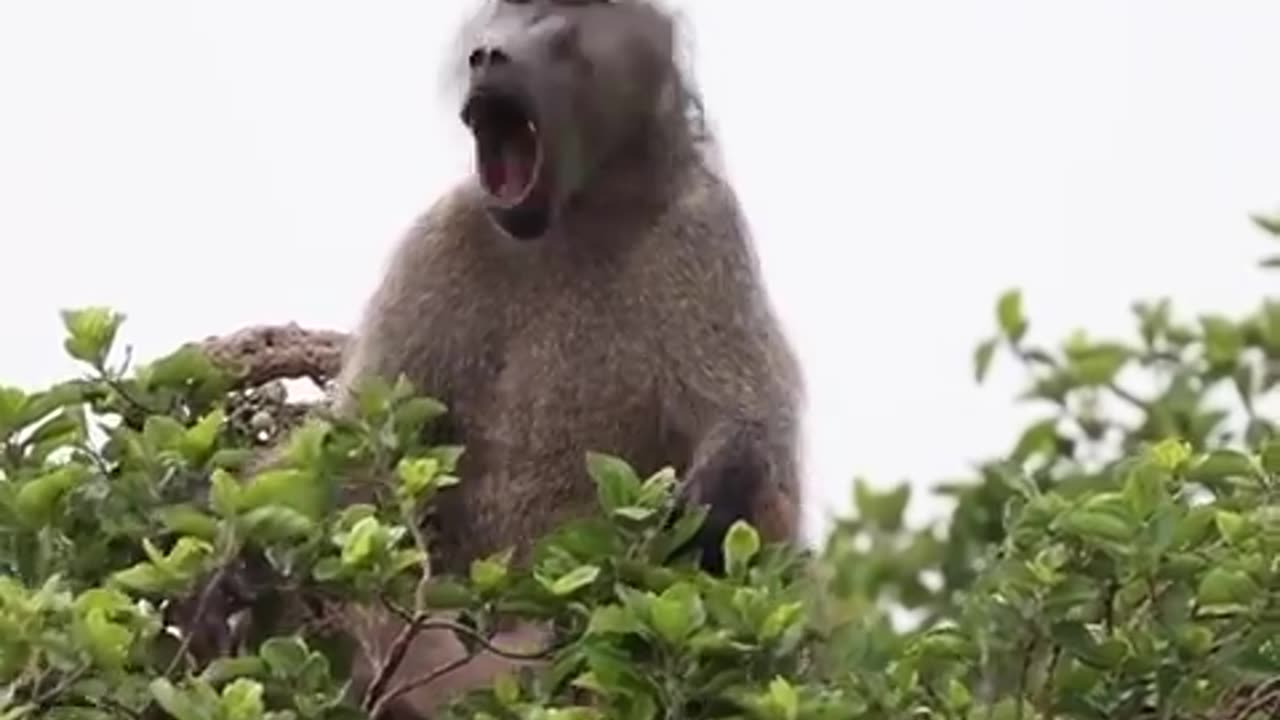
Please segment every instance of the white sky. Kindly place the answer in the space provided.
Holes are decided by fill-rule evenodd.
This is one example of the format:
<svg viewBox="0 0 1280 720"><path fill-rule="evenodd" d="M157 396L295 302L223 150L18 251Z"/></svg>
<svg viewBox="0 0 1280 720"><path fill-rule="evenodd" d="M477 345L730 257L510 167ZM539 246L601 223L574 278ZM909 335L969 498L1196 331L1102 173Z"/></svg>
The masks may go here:
<svg viewBox="0 0 1280 720"><path fill-rule="evenodd" d="M1024 287L1036 337L1056 340L1078 324L1100 332L1128 330L1131 300L1173 292L1186 311L1247 309L1261 297L1270 278L1251 267L1268 247L1246 214L1280 206L1279 3L1274 0L1084 0L1065 4L1012 0L900 0L896 2L682 0L693 32L695 66L729 167L754 227L772 293L805 365L811 395L808 434L812 521L845 504L853 477L932 484L1006 448L1027 412L1011 404L1019 376L1001 362L993 385L977 389L970 380L970 349L991 327L993 298L1007 285ZM437 69L467 3L457 1L182 0L0 0L0 312L5 313L0 379L20 385L48 382L74 369L61 355L59 307L106 303L130 315L123 334L145 358L184 341L263 321L350 328L398 236L413 216L468 168L468 141Z"/></svg>

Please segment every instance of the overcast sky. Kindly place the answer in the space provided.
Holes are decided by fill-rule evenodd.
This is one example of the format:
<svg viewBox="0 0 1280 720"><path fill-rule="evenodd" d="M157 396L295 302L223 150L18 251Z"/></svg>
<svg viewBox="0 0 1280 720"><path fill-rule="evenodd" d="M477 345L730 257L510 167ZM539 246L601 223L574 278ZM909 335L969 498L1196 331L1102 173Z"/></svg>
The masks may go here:
<svg viewBox="0 0 1280 720"><path fill-rule="evenodd" d="M1011 402L1020 377L1005 363L989 387L974 387L969 371L972 345L991 330L993 298L1005 286L1023 287L1035 336L1055 340L1078 325L1101 332L1127 332L1133 299L1174 293L1186 311L1247 309L1275 282L1252 268L1268 245L1247 221L1248 213L1280 207L1279 3L1274 0L1081 0L1069 3L984 0L796 1L683 0L696 68L728 167L753 226L771 292L802 358L809 384L808 467L812 522L845 505L853 477L932 484L1006 448L1027 413ZM145 358L185 341L254 323L295 321L313 327L350 328L401 232L412 218L468 169L469 141L437 71L467 3L457 0L116 0L0 0L0 305L4 314L0 380L21 386L51 381L74 369L62 356L58 308L103 303L129 314L123 337Z"/></svg>

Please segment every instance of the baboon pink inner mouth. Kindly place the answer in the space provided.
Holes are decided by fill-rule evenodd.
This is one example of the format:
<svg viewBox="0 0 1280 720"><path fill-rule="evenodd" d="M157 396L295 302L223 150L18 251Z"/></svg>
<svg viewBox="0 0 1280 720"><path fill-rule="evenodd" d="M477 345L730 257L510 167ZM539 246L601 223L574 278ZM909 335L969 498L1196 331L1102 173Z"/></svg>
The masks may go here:
<svg viewBox="0 0 1280 720"><path fill-rule="evenodd" d="M476 136L480 176L485 190L506 204L517 204L528 195L537 175L540 157L538 137L536 127L515 103L491 100L476 108L473 127Z"/></svg>

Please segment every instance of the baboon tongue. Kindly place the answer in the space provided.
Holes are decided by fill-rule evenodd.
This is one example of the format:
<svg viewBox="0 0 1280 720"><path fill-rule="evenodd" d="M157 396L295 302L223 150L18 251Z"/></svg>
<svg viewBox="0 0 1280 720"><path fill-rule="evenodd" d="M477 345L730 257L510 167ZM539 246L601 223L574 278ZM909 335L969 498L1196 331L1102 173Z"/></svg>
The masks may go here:
<svg viewBox="0 0 1280 720"><path fill-rule="evenodd" d="M530 171L528 155L521 141L517 140L506 143L502 153L502 181L499 188L499 194L504 200L511 201L518 200L523 194L529 183Z"/></svg>

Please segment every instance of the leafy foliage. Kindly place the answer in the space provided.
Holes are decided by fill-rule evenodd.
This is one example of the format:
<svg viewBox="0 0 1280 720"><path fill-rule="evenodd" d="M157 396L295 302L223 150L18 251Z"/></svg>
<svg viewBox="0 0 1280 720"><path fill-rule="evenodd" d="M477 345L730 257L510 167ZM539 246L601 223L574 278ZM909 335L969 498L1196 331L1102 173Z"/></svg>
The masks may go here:
<svg viewBox="0 0 1280 720"><path fill-rule="evenodd" d="M383 678L360 696L347 686L353 648L329 631L331 616L298 598L323 598L322 608L355 605L390 608L410 623L400 649L430 628L451 630L468 649L543 660L456 701L450 717L532 719L754 718L766 720L1274 717L1280 662L1280 437L1268 407L1280 382L1280 302L1269 300L1243 319L1211 314L1180 320L1168 300L1135 304L1136 339L1127 341L1074 334L1056 348L1033 344L1025 298L1011 289L996 299L993 335L979 343L971 359L979 382L1012 358L1030 378L1023 398L1046 409L1004 456L978 466L976 477L939 486L954 508L937 526L907 527L910 488L854 483L854 514L839 520L816 553L765 543L747 523L736 524L724 540L727 573L713 578L672 553L697 530L706 512L675 506L678 477L668 469L643 478L622 459L591 453L583 461L598 489L599 511L544 537L523 564L509 551L475 561L464 578L432 572L430 532L414 521L460 481L454 469L465 448L429 445L426 430L448 410L404 382L374 381L359 388L356 417L312 416L296 429L272 470L255 470L253 432L230 420L231 377L190 346L134 370L110 364L123 316L96 307L63 313L66 352L86 365L86 375L36 392L0 387L0 718L258 720L362 718L379 715L396 696L449 670L413 667L421 675L401 685ZM541 621L553 630L550 646L531 650L494 647L494 629L505 615ZM370 489L358 503L341 491L348 482ZM1280 224L1259 217L1258 227L1275 235ZM395 647L380 662L398 663Z"/></svg>

